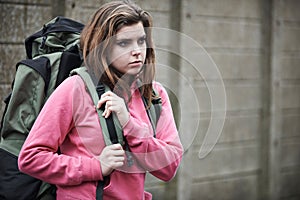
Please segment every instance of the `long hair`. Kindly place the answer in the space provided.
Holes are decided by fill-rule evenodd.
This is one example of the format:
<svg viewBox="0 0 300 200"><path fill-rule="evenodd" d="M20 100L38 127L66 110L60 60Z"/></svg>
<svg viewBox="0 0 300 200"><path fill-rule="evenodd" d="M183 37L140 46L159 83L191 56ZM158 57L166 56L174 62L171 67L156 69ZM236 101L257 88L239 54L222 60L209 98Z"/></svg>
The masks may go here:
<svg viewBox="0 0 300 200"><path fill-rule="evenodd" d="M121 79L121 74L112 67L110 65L108 58L109 50L112 44L111 40L123 26L131 25L140 22L143 24L146 35L146 59L139 77L141 81L141 93L148 101L148 106L154 96L152 90L152 83L155 73L155 58L154 45L152 39L152 19L151 15L132 2L128 1L114 1L105 4L99 8L85 27L82 32L80 42L81 47L85 64L89 71L91 71L100 81L109 86L111 90L120 90L129 94L130 90L130 86Z"/></svg>

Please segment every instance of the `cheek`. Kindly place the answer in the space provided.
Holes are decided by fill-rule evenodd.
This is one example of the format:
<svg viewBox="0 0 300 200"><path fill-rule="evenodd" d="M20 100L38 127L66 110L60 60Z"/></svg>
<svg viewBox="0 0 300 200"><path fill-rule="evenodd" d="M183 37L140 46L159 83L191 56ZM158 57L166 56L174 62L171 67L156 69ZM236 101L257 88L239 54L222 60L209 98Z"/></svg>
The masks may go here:
<svg viewBox="0 0 300 200"><path fill-rule="evenodd" d="M111 53L110 58L111 59L109 59L111 63L113 63L121 61L125 59L126 59L127 55L126 52L123 51L119 49L114 49Z"/></svg>
<svg viewBox="0 0 300 200"><path fill-rule="evenodd" d="M126 65L128 62L129 58L128 54L126 54L123 52L114 52L116 53L112 54L112 60L110 60L111 63L110 64L120 71L122 72L122 69L126 67Z"/></svg>

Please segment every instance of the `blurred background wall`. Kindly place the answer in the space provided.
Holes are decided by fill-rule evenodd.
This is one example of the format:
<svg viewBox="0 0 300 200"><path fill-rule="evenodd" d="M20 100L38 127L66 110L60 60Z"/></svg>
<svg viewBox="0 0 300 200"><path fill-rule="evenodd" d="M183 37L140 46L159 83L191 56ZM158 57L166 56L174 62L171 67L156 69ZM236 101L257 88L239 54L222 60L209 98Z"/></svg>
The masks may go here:
<svg viewBox="0 0 300 200"><path fill-rule="evenodd" d="M187 200L191 199L236 200L272 199L293 200L300 199L300 52L300 0L150 0L136 0L138 4L153 15L155 27L167 28L162 33L154 36L157 47L157 80L163 83L169 90L181 138L193 138L185 144L185 152L181 166L174 180L167 184L147 176L146 189L152 192L154 199L174 199ZM3 99L10 90L10 85L15 73L15 65L18 60L25 58L24 39L39 29L41 25L58 15L69 17L85 23L93 12L106 1L84 0L0 0L0 110L4 109ZM222 115L219 120L222 125L221 134L213 148L205 157L199 158L199 152L209 128L211 119L219 110L212 110L212 100L207 85L219 87L220 77L225 89L226 98L222 97L226 105L226 116L223 121ZM216 68L217 72L201 74L201 69ZM194 120L200 124L196 129L190 123ZM166 66L170 66L176 72L173 76ZM190 103L196 95L198 105ZM184 89L188 86L192 88L193 94ZM168 29L176 31L185 35L178 35ZM190 47L190 41L197 45ZM210 59L203 58L207 54Z"/></svg>

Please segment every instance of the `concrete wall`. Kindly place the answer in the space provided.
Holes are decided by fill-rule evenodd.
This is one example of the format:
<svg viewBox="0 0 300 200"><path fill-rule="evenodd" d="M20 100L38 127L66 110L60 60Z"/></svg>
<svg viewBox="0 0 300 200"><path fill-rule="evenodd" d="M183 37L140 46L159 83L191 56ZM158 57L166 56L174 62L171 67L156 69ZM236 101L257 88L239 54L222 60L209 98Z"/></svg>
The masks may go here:
<svg viewBox="0 0 300 200"><path fill-rule="evenodd" d="M157 79L170 89L172 100L181 137L186 151L178 174L171 183L166 184L152 177L147 177L146 188L153 193L155 199L226 199L273 199L300 199L300 193L300 67L300 38L300 0L225 0L221 1L213 0L139 0L136 2L154 16L154 26L165 28L167 30L158 29L154 36L157 47ZM103 1L90 0L86 1L80 0L49 1L45 0L12 0L8 1L0 1L0 101L8 93L15 71L15 63L26 56L22 40L56 15L64 15L85 23L89 17ZM211 152L200 159L199 150L203 153L207 147L213 147ZM211 128L223 125L221 131L210 132ZM224 104L227 116L223 119ZM168 28L179 32L167 31ZM225 88L226 98L222 95ZM2 111L4 104L0 103ZM171 66L173 70L165 66ZM216 145L214 139L218 139Z"/></svg>
<svg viewBox="0 0 300 200"><path fill-rule="evenodd" d="M191 1L185 0L182 5L182 31L189 35L201 44L212 58L220 72L225 88L227 100L226 105L227 114L225 119L225 123L218 141L210 153L202 159L198 158L199 149L203 144L204 137L208 130L212 112L218 112L211 109L212 103L205 83L215 84L219 87L217 74L208 72L206 77L200 77L195 73L191 73L193 77L193 85L200 101L200 124L199 131L194 142L186 154L182 167L179 185L181 185L180 199L247 199L251 200L259 198L257 185L259 176L260 164L259 159L261 126L260 122L262 105L261 90L261 59L263 55L261 47L261 12L260 1L236 0L214 1L197 0ZM203 62L204 56L198 56L199 49L194 49L194 59L197 63L196 67L199 71L214 67L209 61ZM183 48L189 49L183 43ZM193 105L189 106L193 109Z"/></svg>
<svg viewBox="0 0 300 200"><path fill-rule="evenodd" d="M224 82L227 98L227 115L222 133L212 152L203 159L197 159L210 118L209 100L206 86L205 82L215 82L216 78L213 74L205 80L195 77L195 73L191 73L192 84L196 89L203 108L199 113L201 123L196 139L190 149L185 156L179 176L179 199L299 199L299 167L300 161L299 152L299 114L300 95L299 80L299 51L300 47L299 30L299 1L286 1L232 0L216 1L198 0L193 1L185 0L182 5L182 31L197 40L204 47L214 60L219 69ZM212 65L201 61L202 57L195 55L195 60L199 63L198 68L203 64ZM184 50L190 47L181 46ZM194 105L186 105L192 109Z"/></svg>

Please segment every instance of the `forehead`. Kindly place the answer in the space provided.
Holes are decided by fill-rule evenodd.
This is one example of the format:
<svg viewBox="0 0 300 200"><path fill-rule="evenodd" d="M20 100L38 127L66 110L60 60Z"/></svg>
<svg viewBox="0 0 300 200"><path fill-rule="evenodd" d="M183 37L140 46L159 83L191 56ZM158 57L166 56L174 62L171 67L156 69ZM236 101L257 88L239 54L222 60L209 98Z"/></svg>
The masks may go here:
<svg viewBox="0 0 300 200"><path fill-rule="evenodd" d="M142 36L145 35L145 31L142 22L138 22L138 23L130 25L126 25L121 28L117 33L116 37L117 39L128 38L137 38Z"/></svg>

